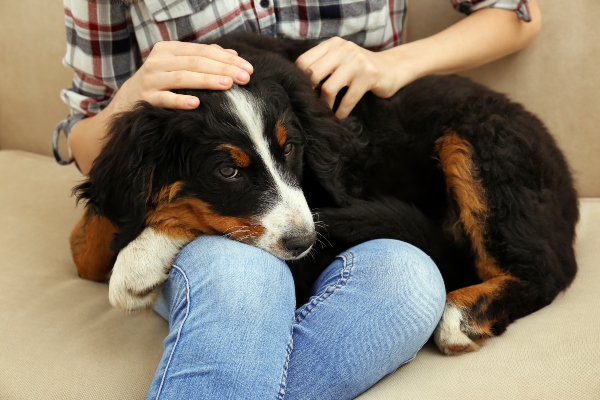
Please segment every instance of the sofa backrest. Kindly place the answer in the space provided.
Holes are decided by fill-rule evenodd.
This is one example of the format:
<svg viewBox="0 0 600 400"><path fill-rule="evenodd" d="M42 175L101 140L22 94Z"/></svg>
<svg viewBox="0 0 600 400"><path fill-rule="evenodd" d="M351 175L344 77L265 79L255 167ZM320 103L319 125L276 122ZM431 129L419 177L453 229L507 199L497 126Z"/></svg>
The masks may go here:
<svg viewBox="0 0 600 400"><path fill-rule="evenodd" d="M596 0L582 0L567 2L560 0L538 0L543 14L543 30L529 47L520 53L464 74L508 95L541 117L556 137L571 163L581 196L600 197L600 143L598 131L600 124L600 101L596 98L600 92L600 36L600 2ZM31 0L27 1L2 1L0 8L0 149L18 149L51 155L51 133L56 123L68 114L68 110L59 97L60 90L71 85L72 71L62 65L61 60L66 48L63 9L56 1ZM406 35L409 41L431 35L462 17L452 10L447 0L411 0Z"/></svg>
<svg viewBox="0 0 600 400"><path fill-rule="evenodd" d="M19 149L47 155L51 155L51 135L55 125L67 116L69 111L59 97L60 90L71 85L73 71L62 65L61 61L66 49L66 37L62 2L38 0L18 1L2 0L0 6L0 149Z"/></svg>
<svg viewBox="0 0 600 400"><path fill-rule="evenodd" d="M600 0L565 1L561 0L537 0L542 14L542 30L530 45L521 52L463 74L494 89L507 94L513 99L520 102L542 119L556 138L567 157L573 170L580 196L585 197L600 197L600 23ZM432 35L462 18L461 14L447 11L450 7L447 0L410 0L406 36L408 42Z"/></svg>

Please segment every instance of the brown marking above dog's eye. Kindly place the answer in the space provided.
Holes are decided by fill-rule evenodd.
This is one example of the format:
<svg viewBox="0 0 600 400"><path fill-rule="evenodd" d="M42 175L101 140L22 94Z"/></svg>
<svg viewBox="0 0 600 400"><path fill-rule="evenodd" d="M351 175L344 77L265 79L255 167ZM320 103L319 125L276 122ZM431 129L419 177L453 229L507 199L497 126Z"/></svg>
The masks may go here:
<svg viewBox="0 0 600 400"><path fill-rule="evenodd" d="M247 153L235 146L227 144L224 144L217 147L218 150L224 150L228 151L230 155L236 166L243 168L250 166L250 158Z"/></svg>
<svg viewBox="0 0 600 400"><path fill-rule="evenodd" d="M280 147L284 146L287 140L287 131L282 120L278 120L278 121L275 127L276 135L278 143Z"/></svg>

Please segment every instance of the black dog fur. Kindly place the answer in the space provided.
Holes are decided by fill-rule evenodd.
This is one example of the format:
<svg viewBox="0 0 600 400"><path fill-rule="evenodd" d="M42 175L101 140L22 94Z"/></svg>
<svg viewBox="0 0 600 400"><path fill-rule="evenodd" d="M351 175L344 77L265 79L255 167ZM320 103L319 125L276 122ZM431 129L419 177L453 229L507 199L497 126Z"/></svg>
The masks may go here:
<svg viewBox="0 0 600 400"><path fill-rule="evenodd" d="M432 257L442 272L449 294L448 301L465 312L460 328L471 340L500 335L512 321L544 307L572 282L577 269L573 248L579 206L567 162L540 119L505 97L467 79L454 76L428 76L406 86L390 99L380 99L368 92L346 120L339 122L313 89L307 77L294 67L293 60L314 43L298 43L259 36L231 35L214 41L224 48L234 48L256 68L248 85L242 88L267 101L266 119L271 127L284 113L291 122L287 130L297 152L288 172L300 179L310 209L316 209L326 228L319 228L331 244L318 249L313 256L289 263L297 280L299 304L305 301L309 285L338 252L360 242L378 238L400 239L416 246ZM186 183L175 197L198 197L222 215L249 215L262 207L256 195L267 184L256 178L254 185L231 189L213 176L212 167L222 161L213 152L216 143L241 140L233 136L232 121L222 114L223 93L213 91L180 91L198 96L203 103L196 111L163 110L144 103L114 121L105 149L95 163L88 180L76 188L79 197L97 214L108 218L119 231L111 244L117 252L143 231L148 213L157 206L152 200L162 188L181 181ZM462 351L450 343L445 353Z"/></svg>

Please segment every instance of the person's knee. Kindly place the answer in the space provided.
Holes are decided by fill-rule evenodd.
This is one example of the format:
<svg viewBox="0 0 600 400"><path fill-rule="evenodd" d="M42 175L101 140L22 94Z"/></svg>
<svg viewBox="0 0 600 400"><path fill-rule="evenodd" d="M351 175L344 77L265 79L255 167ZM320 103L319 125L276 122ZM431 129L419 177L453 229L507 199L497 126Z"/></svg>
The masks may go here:
<svg viewBox="0 0 600 400"><path fill-rule="evenodd" d="M248 308L259 307L269 302L294 302L294 286L292 276L286 264L272 255L258 248L218 236L202 236L184 247L178 256L174 264L175 273L181 274L188 283L192 295L215 297L219 299L219 304L224 308L236 307L243 303Z"/></svg>
<svg viewBox="0 0 600 400"><path fill-rule="evenodd" d="M425 314L431 318L431 323L435 325L441 317L445 302L445 286L439 270L431 258L419 249L405 242L389 239L377 239L363 244L359 251L355 251L358 264L363 265L369 269L368 274L373 274L372 281L372 290L382 294L389 304L407 304L407 302L413 302L419 306L425 308L430 311Z"/></svg>

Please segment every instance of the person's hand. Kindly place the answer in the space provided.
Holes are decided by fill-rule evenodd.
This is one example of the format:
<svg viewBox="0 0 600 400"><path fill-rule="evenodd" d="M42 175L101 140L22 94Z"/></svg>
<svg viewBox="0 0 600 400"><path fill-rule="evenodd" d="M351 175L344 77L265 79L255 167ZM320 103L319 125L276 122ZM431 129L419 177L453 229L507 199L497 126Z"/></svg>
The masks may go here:
<svg viewBox="0 0 600 400"><path fill-rule="evenodd" d="M176 94L170 91L176 89L200 89L223 90L231 88L234 83L242 85L248 83L254 68L232 49L224 49L217 45L210 45L172 41L165 41L155 44L149 56L137 72L121 86L110 104L117 111L124 111L130 109L138 100L144 100L158 107L184 109L196 109L199 105L201 100L196 97Z"/></svg>
<svg viewBox="0 0 600 400"><path fill-rule="evenodd" d="M316 86L327 77L321 88L322 98L333 108L336 96L341 89L347 86L348 88L335 114L338 119L346 118L364 94L369 91L382 98L388 98L395 94L400 88L412 80L388 52L372 52L342 38L334 37L323 42L301 55L296 61L296 65L302 70L309 75L312 83Z"/></svg>

